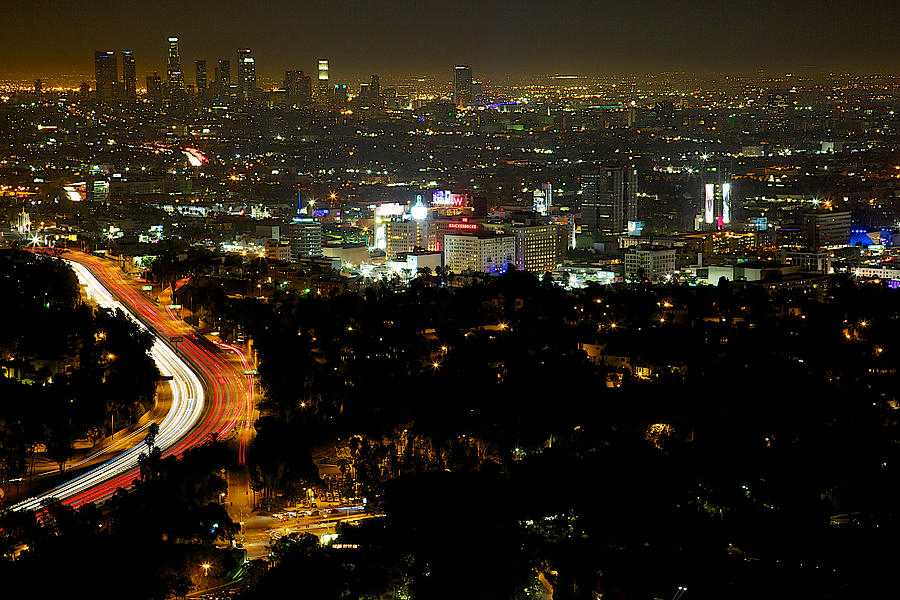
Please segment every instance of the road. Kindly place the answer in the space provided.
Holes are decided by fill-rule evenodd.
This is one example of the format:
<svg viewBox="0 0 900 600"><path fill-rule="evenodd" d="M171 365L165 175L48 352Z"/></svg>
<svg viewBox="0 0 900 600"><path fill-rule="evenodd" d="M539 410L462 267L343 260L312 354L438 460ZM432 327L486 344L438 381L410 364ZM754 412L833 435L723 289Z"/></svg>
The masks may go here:
<svg viewBox="0 0 900 600"><path fill-rule="evenodd" d="M114 263L88 254L70 252L63 256L75 271L88 296L99 305L107 308L120 309L156 336L150 354L163 375L170 377L171 401L169 410L161 422L156 444L161 450L163 457L181 454L215 436L222 440L234 435L242 458L250 433L252 414L252 381L229 360L229 352L241 352L235 348L221 349L196 334L167 307L159 307L135 286L135 282L127 280ZM55 498L72 507L105 500L121 487L129 487L138 475L138 457L145 448L139 443L51 490L12 506L12 510L33 510L39 508L45 499ZM182 342L172 343L171 339L180 335Z"/></svg>

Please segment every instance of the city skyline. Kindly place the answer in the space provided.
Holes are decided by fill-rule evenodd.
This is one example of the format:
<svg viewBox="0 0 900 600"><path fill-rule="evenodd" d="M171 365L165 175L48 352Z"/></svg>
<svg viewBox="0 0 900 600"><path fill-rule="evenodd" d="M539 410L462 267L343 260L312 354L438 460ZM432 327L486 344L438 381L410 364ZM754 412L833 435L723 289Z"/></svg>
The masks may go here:
<svg viewBox="0 0 900 600"><path fill-rule="evenodd" d="M448 65L477 64L484 78L518 77L535 73L607 74L687 70L741 73L757 70L891 71L900 64L892 39L898 17L887 2L873 2L861 7L837 2L824 7L805 0L781 3L762 2L730 9L705 0L675 9L660 2L646 2L623 10L608 2L583 5L572 3L550 9L528 1L517 11L480 5L444 7L438 3L406 4L312 3L300 6L281 1L270 3L265 11L251 11L238 2L196 2L186 6L162 2L160 10L147 11L142 3L124 2L114 14L93 0L70 6L39 0L28 4L6 2L7 32L0 44L5 59L0 78L54 77L91 71L87 57L97 49L134 50L139 76L166 69L166 37L179 36L183 62L232 56L238 47L253 47L260 78L277 80L286 69L313 70L317 56L329 56L338 79L364 78L374 71L390 75L411 72L450 78Z"/></svg>

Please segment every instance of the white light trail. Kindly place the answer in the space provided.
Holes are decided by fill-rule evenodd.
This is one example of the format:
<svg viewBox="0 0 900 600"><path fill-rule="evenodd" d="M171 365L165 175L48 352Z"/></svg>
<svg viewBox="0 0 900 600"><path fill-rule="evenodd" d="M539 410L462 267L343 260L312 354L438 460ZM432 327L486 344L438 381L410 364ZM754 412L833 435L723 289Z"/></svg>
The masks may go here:
<svg viewBox="0 0 900 600"><path fill-rule="evenodd" d="M199 378L181 358L156 335L150 354L162 375L171 376L172 406L160 425L155 444L164 453L186 435L198 421L204 409L205 393ZM23 501L11 507L14 511L39 509L43 501L53 498L65 500L90 489L138 467L138 458L146 449L143 444L139 444L108 461L45 493ZM88 295L102 307L121 310L142 328L147 329L125 306L118 302L86 267L73 261L67 261L73 269Z"/></svg>

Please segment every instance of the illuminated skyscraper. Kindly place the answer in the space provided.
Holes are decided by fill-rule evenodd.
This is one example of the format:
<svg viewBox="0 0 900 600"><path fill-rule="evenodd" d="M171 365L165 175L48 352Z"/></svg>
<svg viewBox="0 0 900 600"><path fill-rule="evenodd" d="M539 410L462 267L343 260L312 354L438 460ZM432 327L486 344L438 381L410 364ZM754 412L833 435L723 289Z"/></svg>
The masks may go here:
<svg viewBox="0 0 900 600"><path fill-rule="evenodd" d="M256 93L256 78L255 61L251 54L251 48L240 48L237 50L238 70L238 78L237 82L238 88L238 95L245 100L251 99Z"/></svg>
<svg viewBox="0 0 900 600"><path fill-rule="evenodd" d="M184 75L182 69L179 48L179 37L168 37L168 81L170 92L176 92L183 91L185 87Z"/></svg>
<svg viewBox="0 0 900 600"><path fill-rule="evenodd" d="M97 50L95 53L95 81L96 97L99 99L109 99L114 97L118 80L118 72L115 51L109 51Z"/></svg>
<svg viewBox="0 0 900 600"><path fill-rule="evenodd" d="M638 219L637 190L637 170L631 167L601 167L597 173L582 176L581 191L581 205L582 221L584 228L597 237L618 235L627 232L627 221Z"/></svg>
<svg viewBox="0 0 900 600"><path fill-rule="evenodd" d="M202 96L206 91L208 86L207 69L207 64L205 59L199 59L195 61L195 78L198 94Z"/></svg>
<svg viewBox="0 0 900 600"><path fill-rule="evenodd" d="M473 103L472 88L472 69L470 65L456 65L454 69L453 90L453 101L458 107L471 106Z"/></svg>
<svg viewBox="0 0 900 600"><path fill-rule="evenodd" d="M331 97L332 91L329 84L329 63L328 59L318 59L317 101L320 106L325 107L329 104Z"/></svg>
<svg viewBox="0 0 900 600"><path fill-rule="evenodd" d="M136 96L136 72L134 55L132 51L128 50L122 50L122 66L123 74L124 96L127 99L134 99Z"/></svg>

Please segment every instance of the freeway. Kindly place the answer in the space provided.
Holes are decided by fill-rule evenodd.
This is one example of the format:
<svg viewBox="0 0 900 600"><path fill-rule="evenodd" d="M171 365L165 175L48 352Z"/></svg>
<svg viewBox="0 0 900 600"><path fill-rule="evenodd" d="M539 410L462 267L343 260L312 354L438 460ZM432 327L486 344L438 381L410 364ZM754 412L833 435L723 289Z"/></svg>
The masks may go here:
<svg viewBox="0 0 900 600"><path fill-rule="evenodd" d="M164 456L179 455L214 436L222 440L233 433L238 439L239 453L242 458L250 433L250 420L252 416L252 382L228 360L226 352L200 338L168 308L163 310L123 278L120 271L111 262L86 254L72 251L64 256L75 272L86 293L100 306L121 310L156 336L150 353L163 376L169 376L172 396L171 406L161 423L156 443ZM31 510L39 508L45 499L56 498L68 505L75 506L105 500L121 487L129 487L138 475L138 457L145 448L139 443L123 451L113 458L44 493L14 505L12 510ZM170 340L181 337L183 341L173 344Z"/></svg>

